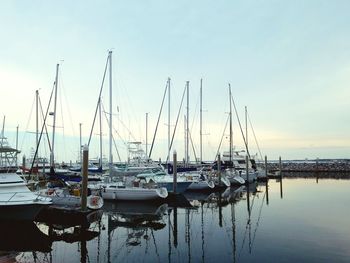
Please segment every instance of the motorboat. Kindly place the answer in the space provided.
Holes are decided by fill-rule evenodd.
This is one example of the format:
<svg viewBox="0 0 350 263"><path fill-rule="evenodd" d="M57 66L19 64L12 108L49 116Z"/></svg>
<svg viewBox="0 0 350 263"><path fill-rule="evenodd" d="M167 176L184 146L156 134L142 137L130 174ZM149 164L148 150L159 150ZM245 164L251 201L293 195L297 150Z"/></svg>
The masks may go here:
<svg viewBox="0 0 350 263"><path fill-rule="evenodd" d="M0 220L13 220L17 221L26 220L33 221L41 210L46 206L52 204L52 200L50 198L41 196L32 192L27 186L26 182L18 175L15 173L2 173L0 176Z"/></svg>

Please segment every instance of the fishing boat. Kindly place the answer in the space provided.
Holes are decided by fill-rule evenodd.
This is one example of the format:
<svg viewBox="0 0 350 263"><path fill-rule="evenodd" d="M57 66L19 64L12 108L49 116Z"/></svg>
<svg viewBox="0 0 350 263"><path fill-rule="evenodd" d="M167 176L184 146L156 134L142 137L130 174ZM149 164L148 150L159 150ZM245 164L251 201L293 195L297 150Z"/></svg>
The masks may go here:
<svg viewBox="0 0 350 263"><path fill-rule="evenodd" d="M41 210L52 203L51 199L46 197L42 197L30 191L25 182L20 176L15 173L2 173L0 176L0 220L13 220L17 221L22 220L26 220L33 221Z"/></svg>
<svg viewBox="0 0 350 263"><path fill-rule="evenodd" d="M128 142L128 161L125 163L119 164L116 166L112 166L111 169L111 175L114 176L135 176L142 172L151 170L154 168L158 168L159 164L155 162L153 162L153 160L146 156L146 154L141 147L141 142Z"/></svg>

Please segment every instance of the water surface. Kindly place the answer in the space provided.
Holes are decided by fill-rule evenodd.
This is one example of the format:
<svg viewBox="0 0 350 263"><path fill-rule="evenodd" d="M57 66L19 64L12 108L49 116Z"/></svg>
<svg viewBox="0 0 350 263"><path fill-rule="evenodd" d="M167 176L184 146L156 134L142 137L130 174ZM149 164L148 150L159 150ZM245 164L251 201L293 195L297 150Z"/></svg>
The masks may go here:
<svg viewBox="0 0 350 263"><path fill-rule="evenodd" d="M19 262L170 262L350 262L350 229L349 224L350 180L320 179L289 179L270 180L267 188L265 183L254 184L247 188L232 188L220 193L193 193L186 195L193 207L173 207L169 204L107 203L101 221L91 225L89 231L78 235L78 228L71 228L62 230L50 229L45 224L36 224L31 226L45 235L39 235L31 242L40 242L44 237L46 250L40 248L23 248L27 252L18 252L11 254ZM47 251L48 244L52 251ZM15 237L8 237L11 241Z"/></svg>

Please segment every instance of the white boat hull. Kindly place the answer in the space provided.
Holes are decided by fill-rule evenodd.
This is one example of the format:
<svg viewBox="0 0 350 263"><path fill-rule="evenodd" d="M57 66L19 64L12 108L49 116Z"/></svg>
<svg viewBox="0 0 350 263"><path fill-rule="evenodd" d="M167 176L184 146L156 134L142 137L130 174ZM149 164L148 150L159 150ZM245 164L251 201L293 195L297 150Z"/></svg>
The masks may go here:
<svg viewBox="0 0 350 263"><path fill-rule="evenodd" d="M147 189L149 188L129 187L121 188L117 187L113 187L107 186L108 187L103 187L101 191L102 198L106 200L112 200L135 201L152 200L159 199L163 199L167 197L168 195L166 188L153 188Z"/></svg>
<svg viewBox="0 0 350 263"><path fill-rule="evenodd" d="M212 181L203 180L205 181L195 181L191 183L193 184L189 184L191 185L186 189L191 190L207 190L212 189L216 186L215 185Z"/></svg>

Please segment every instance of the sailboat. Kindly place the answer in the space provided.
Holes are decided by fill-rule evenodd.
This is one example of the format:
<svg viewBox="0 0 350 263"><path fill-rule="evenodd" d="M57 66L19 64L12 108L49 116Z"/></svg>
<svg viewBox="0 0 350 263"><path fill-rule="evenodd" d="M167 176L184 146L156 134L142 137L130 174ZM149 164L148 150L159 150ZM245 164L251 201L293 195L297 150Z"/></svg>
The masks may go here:
<svg viewBox="0 0 350 263"><path fill-rule="evenodd" d="M231 87L229 83L229 92L230 110L229 114L230 124L230 138L229 158L228 167L225 171L225 173L228 179L230 180L232 186L233 185L241 185L245 183L245 181L240 174L237 174L237 170L236 170L234 165L233 164L232 154L233 150L232 130L232 112L231 93ZM223 155L223 160L225 164L227 153L227 152L224 152Z"/></svg>
<svg viewBox="0 0 350 263"><path fill-rule="evenodd" d="M137 201L148 200L163 199L167 197L168 193L166 188L160 187L153 183L141 181L137 181L133 182L133 185L128 185L123 182L114 182L111 176L113 169L112 142L113 138L112 137L112 94L112 51L109 52L106 64L105 74L107 70L107 66L109 63L109 101L110 105L109 120L109 165L110 177L105 178L105 182L94 184L89 184L89 189L95 192L100 192L103 199L110 200L122 200ZM101 87L100 94L102 93L103 83ZM99 102L101 98L101 94L99 100Z"/></svg>

